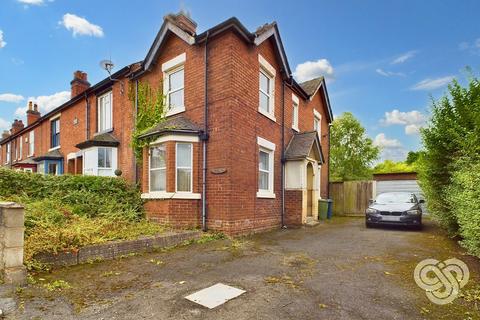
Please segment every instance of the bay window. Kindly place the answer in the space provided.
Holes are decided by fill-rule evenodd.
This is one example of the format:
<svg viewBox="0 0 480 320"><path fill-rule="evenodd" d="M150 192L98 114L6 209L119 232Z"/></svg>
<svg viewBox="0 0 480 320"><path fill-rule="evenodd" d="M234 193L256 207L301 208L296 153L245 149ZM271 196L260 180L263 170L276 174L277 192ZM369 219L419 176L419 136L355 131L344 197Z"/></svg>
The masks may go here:
<svg viewBox="0 0 480 320"><path fill-rule="evenodd" d="M112 148L103 147L99 147L98 150L98 176L111 176L112 170Z"/></svg>
<svg viewBox="0 0 480 320"><path fill-rule="evenodd" d="M192 143L177 143L176 146L176 192L192 192L192 178L193 180L192 171Z"/></svg>
<svg viewBox="0 0 480 320"><path fill-rule="evenodd" d="M159 191L166 191L166 148L164 144L163 144L150 148L150 170L149 172L150 192Z"/></svg>

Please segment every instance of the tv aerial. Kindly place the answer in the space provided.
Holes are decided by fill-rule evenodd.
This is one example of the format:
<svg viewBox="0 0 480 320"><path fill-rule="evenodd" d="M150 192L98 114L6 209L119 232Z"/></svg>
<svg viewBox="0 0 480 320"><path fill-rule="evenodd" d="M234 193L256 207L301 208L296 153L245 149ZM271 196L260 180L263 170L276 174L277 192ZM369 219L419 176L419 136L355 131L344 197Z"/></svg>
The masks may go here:
<svg viewBox="0 0 480 320"><path fill-rule="evenodd" d="M108 72L108 73L111 78L111 73L114 66L113 62L110 60L104 60L100 61L100 67Z"/></svg>

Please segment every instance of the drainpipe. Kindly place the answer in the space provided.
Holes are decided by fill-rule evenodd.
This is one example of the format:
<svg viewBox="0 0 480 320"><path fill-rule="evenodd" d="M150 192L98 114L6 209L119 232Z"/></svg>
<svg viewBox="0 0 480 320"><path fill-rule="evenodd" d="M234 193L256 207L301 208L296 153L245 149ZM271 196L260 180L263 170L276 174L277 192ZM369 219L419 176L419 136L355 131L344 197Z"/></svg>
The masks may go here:
<svg viewBox="0 0 480 320"><path fill-rule="evenodd" d="M283 229L287 228L286 227L285 222L285 146L284 148L285 142L285 96L285 82L283 79L282 84L282 126L281 149L281 167L282 169L281 176L281 224Z"/></svg>
<svg viewBox="0 0 480 320"><path fill-rule="evenodd" d="M90 136L90 106L88 96L86 92L84 94L86 105L86 120L85 118L86 124L86 140L88 140Z"/></svg>
<svg viewBox="0 0 480 320"><path fill-rule="evenodd" d="M134 108L135 106L134 115L134 122L133 129L134 131L136 126L136 122L138 111L138 79L136 79L135 82L135 97ZM138 180L137 171L138 167L135 154L135 151L132 147L134 155L133 158L133 164L134 180L137 185L139 181Z"/></svg>
<svg viewBox="0 0 480 320"><path fill-rule="evenodd" d="M330 199L330 177L329 179L330 173L330 132L332 123L328 124L328 130L327 135L328 133L328 147L327 168L327 199Z"/></svg>
<svg viewBox="0 0 480 320"><path fill-rule="evenodd" d="M205 70L204 77L204 100L204 131L201 138L203 142L202 144L203 152L203 157L202 180L202 230L207 232L207 223L206 192L207 170L207 153L208 131L208 69L208 38L209 34L208 30L205 38L204 59L204 66Z"/></svg>

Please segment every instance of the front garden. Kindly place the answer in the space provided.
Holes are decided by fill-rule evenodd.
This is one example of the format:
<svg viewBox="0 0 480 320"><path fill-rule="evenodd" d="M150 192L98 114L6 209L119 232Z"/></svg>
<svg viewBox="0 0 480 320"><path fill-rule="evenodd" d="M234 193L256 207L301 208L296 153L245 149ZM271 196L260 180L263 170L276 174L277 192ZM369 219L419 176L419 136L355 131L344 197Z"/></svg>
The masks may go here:
<svg viewBox="0 0 480 320"><path fill-rule="evenodd" d="M76 250L87 245L103 243L111 240L133 239L143 235L152 235L164 232L167 227L149 222L144 218L143 205L138 187L130 184L123 179L115 178L71 175L53 176L19 172L7 169L0 169L0 201L12 201L25 205L25 232L24 261L29 269L41 267L34 259L35 254L44 253L56 253L69 250Z"/></svg>

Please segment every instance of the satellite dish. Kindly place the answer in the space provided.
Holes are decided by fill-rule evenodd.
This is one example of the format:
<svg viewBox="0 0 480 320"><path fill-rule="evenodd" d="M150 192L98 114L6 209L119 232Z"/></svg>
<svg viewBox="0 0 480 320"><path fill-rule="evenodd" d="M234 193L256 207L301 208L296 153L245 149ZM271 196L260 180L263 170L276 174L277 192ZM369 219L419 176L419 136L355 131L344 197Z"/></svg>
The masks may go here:
<svg viewBox="0 0 480 320"><path fill-rule="evenodd" d="M110 60L104 60L100 61L100 67L105 70L110 74L114 66L113 62Z"/></svg>

